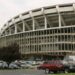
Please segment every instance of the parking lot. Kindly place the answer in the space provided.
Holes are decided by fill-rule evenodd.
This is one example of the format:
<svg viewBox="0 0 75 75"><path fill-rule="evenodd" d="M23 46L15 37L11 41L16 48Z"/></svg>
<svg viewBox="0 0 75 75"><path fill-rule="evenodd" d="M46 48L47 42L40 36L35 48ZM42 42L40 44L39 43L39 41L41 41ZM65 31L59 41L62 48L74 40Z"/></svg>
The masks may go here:
<svg viewBox="0 0 75 75"><path fill-rule="evenodd" d="M0 70L0 75L75 75L75 73L65 73L67 74L63 73L51 74L44 74L46 73L42 70L30 69L18 69L16 70Z"/></svg>
<svg viewBox="0 0 75 75"><path fill-rule="evenodd" d="M19 69L17 70L0 70L0 75L46 75L44 71L42 70L30 69Z"/></svg>

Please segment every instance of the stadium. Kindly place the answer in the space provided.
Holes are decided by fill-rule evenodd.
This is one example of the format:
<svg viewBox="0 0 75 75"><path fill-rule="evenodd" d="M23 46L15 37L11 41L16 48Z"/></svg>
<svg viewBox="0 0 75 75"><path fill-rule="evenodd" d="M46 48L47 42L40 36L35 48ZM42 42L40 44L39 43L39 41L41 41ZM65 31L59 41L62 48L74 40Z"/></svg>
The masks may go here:
<svg viewBox="0 0 75 75"><path fill-rule="evenodd" d="M75 5L74 3L70 3L68 4L64 4L49 6L44 7L28 11L29 12L25 12L16 16L11 19L5 24L4 25L1 29L0 38L0 48L10 45L11 45L11 44L16 42L19 46L19 50L21 53L23 58L32 58L30 57L44 59L53 57L56 58L56 56L61 57L62 57L68 54L75 54Z"/></svg>

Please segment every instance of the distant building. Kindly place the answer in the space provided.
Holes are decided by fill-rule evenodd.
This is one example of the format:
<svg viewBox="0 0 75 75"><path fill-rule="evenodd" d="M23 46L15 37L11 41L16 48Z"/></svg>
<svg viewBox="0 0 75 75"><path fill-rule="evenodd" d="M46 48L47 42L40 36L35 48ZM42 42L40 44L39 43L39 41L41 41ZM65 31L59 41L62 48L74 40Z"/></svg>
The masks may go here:
<svg viewBox="0 0 75 75"><path fill-rule="evenodd" d="M16 16L8 21L3 27L1 30L0 43L0 48L6 46L7 46L15 42L18 44L19 44L19 48L21 53L24 58L36 57L37 58L44 58L42 59L48 58L52 56L52 57L59 56L64 56L66 54L74 54L75 52L75 4L71 3L72 4L66 4L51 6L41 8L33 10L26 12L23 13L17 16Z"/></svg>

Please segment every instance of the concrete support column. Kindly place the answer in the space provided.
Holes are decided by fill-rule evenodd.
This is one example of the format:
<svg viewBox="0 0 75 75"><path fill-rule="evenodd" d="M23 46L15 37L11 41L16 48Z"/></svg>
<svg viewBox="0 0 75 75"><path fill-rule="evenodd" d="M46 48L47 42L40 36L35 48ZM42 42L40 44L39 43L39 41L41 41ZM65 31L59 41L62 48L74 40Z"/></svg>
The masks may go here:
<svg viewBox="0 0 75 75"><path fill-rule="evenodd" d="M23 32L25 32L25 25L24 21L22 21L23 25Z"/></svg>
<svg viewBox="0 0 75 75"><path fill-rule="evenodd" d="M17 24L13 24L15 25L15 35L17 32Z"/></svg>
<svg viewBox="0 0 75 75"><path fill-rule="evenodd" d="M58 17L59 21L58 20L59 24L59 27L61 27L61 17L59 7L57 4L56 9L58 13Z"/></svg>
<svg viewBox="0 0 75 75"><path fill-rule="evenodd" d="M44 13L44 8L42 8L41 11L42 12L44 17L44 21L45 29L47 29L47 18L45 14Z"/></svg>
<svg viewBox="0 0 75 75"><path fill-rule="evenodd" d="M45 29L47 29L47 19L45 15L44 16L44 17Z"/></svg>
<svg viewBox="0 0 75 75"><path fill-rule="evenodd" d="M33 32L35 29L35 21L33 17L32 16L33 28Z"/></svg>
<svg viewBox="0 0 75 75"><path fill-rule="evenodd" d="M75 2L73 5L74 13L75 11Z"/></svg>
<svg viewBox="0 0 75 75"><path fill-rule="evenodd" d="M59 13L59 27L61 27L61 15Z"/></svg>
<svg viewBox="0 0 75 75"><path fill-rule="evenodd" d="M32 26L34 32L35 29L35 20L31 10L29 13L30 13L30 17L32 18Z"/></svg>

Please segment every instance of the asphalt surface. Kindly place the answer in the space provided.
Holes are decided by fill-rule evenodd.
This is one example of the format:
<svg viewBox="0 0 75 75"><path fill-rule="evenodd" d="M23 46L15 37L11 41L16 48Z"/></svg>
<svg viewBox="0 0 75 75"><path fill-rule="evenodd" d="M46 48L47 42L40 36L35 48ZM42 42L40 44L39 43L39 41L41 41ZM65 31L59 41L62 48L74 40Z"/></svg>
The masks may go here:
<svg viewBox="0 0 75 75"><path fill-rule="evenodd" d="M43 70L29 69L20 69L18 70L0 70L0 75L48 75L46 74L45 73Z"/></svg>

